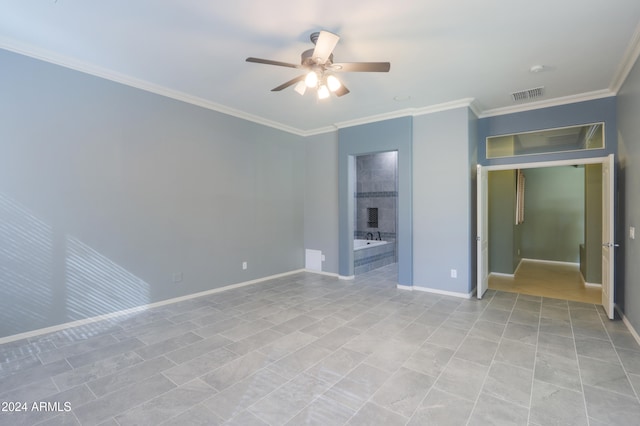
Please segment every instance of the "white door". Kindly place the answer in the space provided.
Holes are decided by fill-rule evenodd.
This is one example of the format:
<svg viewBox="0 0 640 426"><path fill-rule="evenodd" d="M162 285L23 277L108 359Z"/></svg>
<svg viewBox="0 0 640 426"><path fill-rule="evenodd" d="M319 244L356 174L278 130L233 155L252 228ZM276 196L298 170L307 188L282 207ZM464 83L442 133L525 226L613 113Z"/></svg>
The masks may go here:
<svg viewBox="0 0 640 426"><path fill-rule="evenodd" d="M488 170L479 165L477 167L477 252L477 298L481 299L488 287L488 250L489 246L488 239Z"/></svg>
<svg viewBox="0 0 640 426"><path fill-rule="evenodd" d="M614 241L614 177L615 167L614 156L612 153L602 165L602 193L603 197L602 208L603 223L602 230L602 304L610 320L614 318L614 269L615 247L617 246Z"/></svg>

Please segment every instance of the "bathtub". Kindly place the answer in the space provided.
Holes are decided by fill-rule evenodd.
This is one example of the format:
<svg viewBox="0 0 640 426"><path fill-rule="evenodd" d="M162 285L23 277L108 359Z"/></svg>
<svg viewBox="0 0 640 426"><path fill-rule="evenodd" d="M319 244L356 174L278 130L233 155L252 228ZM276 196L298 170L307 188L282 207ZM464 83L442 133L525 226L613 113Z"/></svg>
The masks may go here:
<svg viewBox="0 0 640 426"><path fill-rule="evenodd" d="M376 240L372 240L354 239L354 251L360 250L365 248L369 248L373 247L387 244L387 241Z"/></svg>
<svg viewBox="0 0 640 426"><path fill-rule="evenodd" d="M396 262L395 242L391 241L370 240L358 239L354 239L354 274L357 275Z"/></svg>

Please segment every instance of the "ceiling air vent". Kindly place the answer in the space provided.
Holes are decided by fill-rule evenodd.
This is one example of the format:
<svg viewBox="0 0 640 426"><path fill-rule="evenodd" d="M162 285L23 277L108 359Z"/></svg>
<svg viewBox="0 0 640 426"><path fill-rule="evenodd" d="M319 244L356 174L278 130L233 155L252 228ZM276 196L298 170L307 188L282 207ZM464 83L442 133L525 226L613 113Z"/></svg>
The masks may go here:
<svg viewBox="0 0 640 426"><path fill-rule="evenodd" d="M529 89L517 92L513 92L511 95L514 102L518 102L538 98L543 96L544 92L544 87L541 87Z"/></svg>

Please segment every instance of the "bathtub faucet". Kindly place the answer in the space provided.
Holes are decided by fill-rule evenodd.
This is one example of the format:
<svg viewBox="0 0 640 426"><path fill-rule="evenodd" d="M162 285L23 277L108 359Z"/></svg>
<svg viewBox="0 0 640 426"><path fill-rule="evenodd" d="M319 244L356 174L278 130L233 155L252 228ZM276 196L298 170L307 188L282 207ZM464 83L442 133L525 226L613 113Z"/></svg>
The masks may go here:
<svg viewBox="0 0 640 426"><path fill-rule="evenodd" d="M373 233L369 232L366 235L366 240L373 240Z"/></svg>
<svg viewBox="0 0 640 426"><path fill-rule="evenodd" d="M378 233L377 231L378 236L377 240L381 241L381 234L379 230Z"/></svg>

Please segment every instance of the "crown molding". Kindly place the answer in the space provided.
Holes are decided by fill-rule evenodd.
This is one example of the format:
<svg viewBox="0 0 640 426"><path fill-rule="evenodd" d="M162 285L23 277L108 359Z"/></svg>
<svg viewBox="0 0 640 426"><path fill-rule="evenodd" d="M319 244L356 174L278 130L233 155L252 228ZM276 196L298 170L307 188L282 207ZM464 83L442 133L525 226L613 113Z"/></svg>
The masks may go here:
<svg viewBox="0 0 640 426"><path fill-rule="evenodd" d="M463 99L437 104L430 106L418 108L414 109L413 116L425 115L448 110L466 107L473 110L474 98L463 98Z"/></svg>
<svg viewBox="0 0 640 426"><path fill-rule="evenodd" d="M412 115L413 108L407 108L398 110L387 113L380 114L368 116L356 119L339 122L335 123L334 126L339 129L344 128L351 127L359 125L368 124L380 121L388 120Z"/></svg>
<svg viewBox="0 0 640 426"><path fill-rule="evenodd" d="M0 48L9 51L94 76L207 109L299 136L306 137L333 132L339 129L403 117L425 115L457 108L468 107L479 118L495 116L604 98L616 95L640 55L640 24L639 24L628 46L622 61L609 88L591 92L499 108L482 110L472 97L418 108L413 107L336 123L328 126L306 130L290 126L179 91L174 90L107 69L64 56L5 38L0 38Z"/></svg>
<svg viewBox="0 0 640 426"><path fill-rule="evenodd" d="M335 132L338 128L335 126L326 126L319 128L313 129L306 131L301 131L301 136L307 137L312 136L328 133Z"/></svg>
<svg viewBox="0 0 640 426"><path fill-rule="evenodd" d="M480 117L482 110L478 105L477 101L474 99L473 99L469 106L469 107L475 115L476 117Z"/></svg>
<svg viewBox="0 0 640 426"><path fill-rule="evenodd" d="M364 117L357 119L339 122L334 125L339 129L382 121L397 118L411 116L417 116L435 113L457 108L466 107L472 108L474 98L467 98L463 99L419 108L407 108L386 113Z"/></svg>
<svg viewBox="0 0 640 426"><path fill-rule="evenodd" d="M305 131L271 120L197 97L180 91L174 90L104 68L48 51L23 44L4 38L0 38L0 48L22 55L108 80L148 92L194 105L245 120L301 136L305 136Z"/></svg>
<svg viewBox="0 0 640 426"><path fill-rule="evenodd" d="M621 88L639 57L640 57L640 23L639 23L629 43L621 61L617 71L608 89L617 94Z"/></svg>
<svg viewBox="0 0 640 426"><path fill-rule="evenodd" d="M580 102L605 98L614 96L617 94L609 89L604 89L590 92L562 97L511 106L485 110L478 114L478 118L483 118L521 112L550 107L570 104Z"/></svg>

